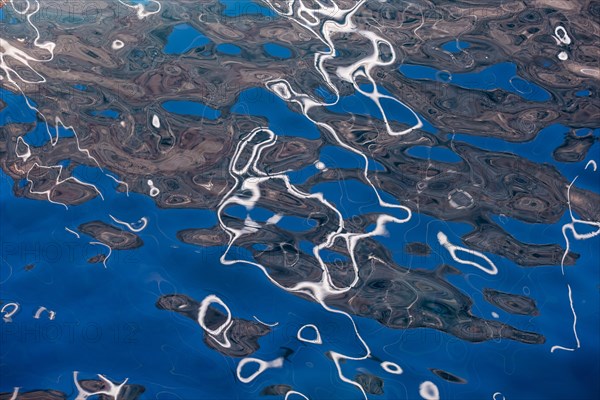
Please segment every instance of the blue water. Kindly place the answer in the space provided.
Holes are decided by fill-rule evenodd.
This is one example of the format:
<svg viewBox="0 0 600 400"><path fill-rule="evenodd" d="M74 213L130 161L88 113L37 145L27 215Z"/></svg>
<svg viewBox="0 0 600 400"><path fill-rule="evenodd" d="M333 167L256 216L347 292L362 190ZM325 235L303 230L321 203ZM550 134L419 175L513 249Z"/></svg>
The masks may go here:
<svg viewBox="0 0 600 400"><path fill-rule="evenodd" d="M178 100L171 100L163 103L162 106L164 109L172 113L182 115L190 115L209 119L213 120L217 118L221 115L220 111L212 108L199 102L188 101Z"/></svg>
<svg viewBox="0 0 600 400"><path fill-rule="evenodd" d="M49 126L45 123L37 123L35 128L24 135L23 138L28 145L36 147L40 147L51 141L50 140L50 136L54 139L64 137L74 137L74 134L72 130L59 125L58 127Z"/></svg>
<svg viewBox="0 0 600 400"><path fill-rule="evenodd" d="M344 148L333 146L324 146L321 150L320 157L320 161L324 163L327 168L353 168L364 169L365 162L363 157ZM373 171L384 170L384 167L379 163L369 158L369 170Z"/></svg>
<svg viewBox="0 0 600 400"><path fill-rule="evenodd" d="M164 48L164 52L168 54L182 54L187 52L194 48L201 47L209 43L210 41L207 37L192 26L188 24L181 24L174 26L173 30L167 39L167 42Z"/></svg>
<svg viewBox="0 0 600 400"><path fill-rule="evenodd" d="M91 114L95 116L100 116L113 119L117 119L120 115L118 111L111 109L105 109L107 110L97 111L92 111Z"/></svg>
<svg viewBox="0 0 600 400"><path fill-rule="evenodd" d="M6 107L0 110L0 127L12 123L31 123L36 121L36 113L27 106L27 101L24 96L9 91L3 88L0 88L0 100L8 105ZM30 99L29 100L29 104L33 107L37 107L37 104Z"/></svg>
<svg viewBox="0 0 600 400"><path fill-rule="evenodd" d="M595 191L598 186L598 179L592 174L584 170L589 160L598 160L600 157L600 144L597 140L588 152L588 157L583 161L576 163L560 163L555 161L552 157L552 152L563 143L566 134L570 128L560 124L554 124L540 130L540 131L534 140L528 142L518 143L508 143L498 138L479 136L474 136L463 134L458 134L452 135L453 140L458 141L463 141L476 146L482 149L500 152L512 153L539 163L548 163L554 165L567 179L571 180L580 175L577 181L577 186L588 190ZM595 137L600 138L600 127L592 131Z"/></svg>
<svg viewBox="0 0 600 400"><path fill-rule="evenodd" d="M17 300L23 308L2 330L3 356L7 360L23 357L36 358L52 349L60 352L61 363L19 364L3 372L3 380L27 387L49 387L70 392L72 367L92 376L97 371L110 371L109 378L129 377L131 381L146 386L148 396L160 392L187 399L233 398L242 393L250 400L263 397L231 378L236 363L203 346L201 330L187 319L153 307L160 293L182 292L201 298L215 291L229 305L236 316L251 319L253 315L272 321L287 321L262 340L256 357L267 359L287 347L294 349L293 365L306 365L302 370L287 368L267 371L257 379L256 388L267 382L293 380L309 397L360 399L355 391L344 385L332 385L333 366L321 352L290 335L307 321L317 324L328 348L361 351L351 335L339 334L351 330L348 321L324 311L321 307L273 288L257 269L245 266L223 267L218 261L222 248L199 248L183 244L174 238L177 230L189 227L209 227L217 221L213 212L198 210L159 210L147 196L132 193L128 196L114 192L114 184L92 168L83 177L98 184L107 200L96 199L69 210L44 202L13 197L9 177L0 175L0 214L2 218L2 278L10 275L11 285L3 287L2 300ZM370 342L379 356L403 361L404 375L386 377L384 399L396 399L407 394L415 398L414 388L424 379L422 371L432 367L446 369L470 381L468 385L455 385L436 379L442 398L471 398L497 391L520 398L585 398L584 387L572 384L584 376L596 376L600 370L585 354L600 351L600 339L595 333L600 317L596 306L600 300L596 285L598 274L594 255L595 242L573 242L573 249L583 255L576 267L568 268L566 279L556 267L524 269L492 255L503 272L494 278L464 267L466 277L450 276L450 281L475 298L474 315L490 318L491 311L499 312L501 320L517 327L547 333L548 343L568 344L573 341L565 281L577 288L573 296L580 317L578 333L586 351L550 354L548 345L532 346L507 341L476 344L477 351L468 351L472 344L429 329L402 331L383 329L374 321L356 317L357 326L365 336L378 338ZM140 235L146 245L136 250L114 251L105 270L101 264L88 264L85 260L105 249L87 244L91 239L84 235L79 240L63 229L97 218L109 222L107 211L121 219L133 222L143 216L149 217L149 225ZM418 214L405 225L389 225L390 236L377 239L390 246L398 262L418 268L434 269L438 263L449 260L439 249L429 258L402 255L403 242L428 241L436 250L435 235L440 228L455 242L470 229L464 224L448 223ZM485 286L516 293L524 292L547 301L541 304L542 315L534 319L506 314L483 301L479 292ZM353 215L378 209L368 191L348 181L337 186L351 199L340 204ZM560 225L540 226L525 224L519 239L544 242L543 237L553 238L559 235ZM58 312L58 321L34 320L30 317L40 304ZM376 363L345 363L344 371L362 368L377 371ZM323 252L327 263L341 257ZM34 262L35 269L25 272L23 265ZM329 196L339 204L340 194ZM541 386L526 383L544 381ZM284 226L292 222L287 216Z"/></svg>
<svg viewBox="0 0 600 400"><path fill-rule="evenodd" d="M542 102L550 100L551 96L546 90L535 84L527 81L518 75L515 63L506 62L487 67L478 72L466 73L458 73L452 74L446 71L440 71L434 68L424 66L405 64L399 67L400 72L408 78L423 80L430 80L447 83L470 89L487 90L502 89L518 95L527 100Z"/></svg>
<svg viewBox="0 0 600 400"><path fill-rule="evenodd" d="M576 96L581 97L587 97L591 95L591 92L588 90L583 90L576 92Z"/></svg>
<svg viewBox="0 0 600 400"><path fill-rule="evenodd" d="M448 42L445 43L441 46L443 50L453 53L458 53L470 47L470 43L462 41L456 40Z"/></svg>
<svg viewBox="0 0 600 400"><path fill-rule="evenodd" d="M73 370L81 371L83 379L94 379L99 372L118 382L126 378L147 388L141 399L213 400L218 399L268 399L259 393L268 384L289 383L312 399L363 399L356 387L342 383L325 349L362 357L364 350L347 318L275 287L260 270L241 263L225 267L219 260L226 248L191 246L176 239L177 231L189 228L210 228L218 222L215 210L160 208L147 194L117 192L117 184L98 168L78 165L72 173L75 178L96 185L103 195L81 205L68 207L14 196L13 187L28 188L28 180L15 181L0 170L0 302L17 302L22 306L10 324L0 321L1 391L12 391L12 387L51 388L73 394ZM565 268L565 276L556 265L525 269L502 257L487 253L501 272L492 277L470 266L456 264L438 243L435 235L442 230L451 242L462 246L461 238L474 228L466 223L440 220L416 211L409 222L387 225L388 234L374 238L387 247L394 261L407 268L433 271L444 262L458 267L464 275L447 275L449 281L473 299L473 315L491 320L496 312L500 321L524 330L543 333L548 341L542 346L502 340L474 344L432 329L390 330L371 319L355 317L356 326L378 358L397 362L405 372L401 375L385 374L375 360L343 362L342 368L348 378L367 371L385 379L384 394L370 399L419 399L418 385L426 379L437 384L442 399L489 399L498 391L508 400L587 399L598 397L600 338L598 238L582 241L571 240L571 250L581 255L575 266ZM294 351L282 368L267 370L249 385L234 378L239 359L224 356L203 344L203 333L196 322L154 306L160 295L182 292L198 300L212 294L218 295L238 318L281 323L259 341L261 347L252 357L269 360L285 353L285 347ZM232 109L216 109L196 101L160 99L162 108L170 113L214 120L234 114L264 118L270 129L282 136L314 140L323 138L319 128L265 88L253 88L242 92ZM556 124L543 127L535 139L521 144L458 132L450 136L454 143L465 142L489 151L512 153L538 163L549 163L569 180L578 176L577 187L600 192L599 172L584 169L589 160L600 160L600 144L597 140L582 163L558 163L551 156L572 127ZM476 90L504 89L534 103L551 100L549 92L519 76L514 63L499 63L476 72L451 74L434 68L405 64L399 70L409 79L434 80ZM106 251L105 247L90 244L94 239L82 233L80 239L65 230L96 219L113 224L108 214L129 222L148 217L148 227L138 234L145 244L135 250L113 251L105 266L86 262L89 258ZM348 219L378 212L405 218L405 211L381 207L371 187L354 179L345 179L314 185L310 193L320 193ZM34 148L49 142L46 126L27 105L22 95L0 88L0 99L8 106L0 110L0 129L11 123L32 124L24 140ZM561 227L570 221L567 213L555 224L527 224L502 215L491 215L492 220L522 242L564 244ZM541 314L535 318L509 314L483 300L483 287L537 298ZM210 43L209 39L189 24L176 25L163 51L170 54L183 54ZM319 159L327 169L364 169L364 158L339 147L325 145L319 148ZM357 93L343 98L327 109L338 114L357 114L381 120L381 113L370 99ZM276 14L257 2L221 0L224 16L256 15L271 18ZM413 146L405 153L414 158L454 164L462 159L446 147ZM227 215L264 224L275 212L261 207L229 206ZM551 345L575 346L567 283L573 288L573 301L578 317L577 331L583 347L577 351L549 353ZM316 227L317 221L286 214L275 226L297 233L305 233ZM416 122L409 109L391 101L382 102L390 119L410 126ZM296 340L297 329L308 323L318 325L324 344L319 347ZM313 164L286 173L293 184L300 184L321 171ZM441 368L468 380L466 385L451 384L428 373L429 368ZM406 254L403 247L410 242L429 243L433 253L427 257ZM271 56L282 59L291 58L293 50L270 43L264 49ZM39 305L58 312L56 320L32 319ZM323 249L321 255L326 263L348 262L342 254ZM215 47L219 53L239 56L241 47L226 42ZM453 54L469 47L468 42L450 41L441 46ZM92 110L91 115L113 119L121 114L115 109ZM253 260L248 250L233 247L229 258ZM381 163L369 158L370 177L387 172ZM299 250L312 254L313 243L302 239ZM384 201L397 204L399 199L379 189ZM441 133L423 117L424 132ZM600 123L595 129L577 131L600 137ZM72 137L72 132L59 126L58 137ZM332 94L322 87L316 92L331 100ZM269 243L254 244L255 250L268 250ZM63 159L57 165L71 167L72 160ZM588 89L576 92L579 97L591 96ZM75 90L86 91L89 86L76 83ZM23 268L30 263L35 266L30 272Z"/></svg>
<svg viewBox="0 0 600 400"><path fill-rule="evenodd" d="M223 14L230 17L235 17L245 15L260 15L272 18L278 16L275 12L269 8L262 5L260 1L246 0L219 0L219 2L225 6Z"/></svg>
<svg viewBox="0 0 600 400"><path fill-rule="evenodd" d="M286 47L282 45L274 43L267 43L263 46L268 55L272 57L277 58L286 59L291 57L292 55L292 51Z"/></svg>
<svg viewBox="0 0 600 400"><path fill-rule="evenodd" d="M241 49L237 46L233 44L228 43L224 43L216 46L217 51L218 51L225 54L232 55L238 55L241 53Z"/></svg>
<svg viewBox="0 0 600 400"><path fill-rule="evenodd" d="M267 90L260 88L253 88L241 92L237 102L231 109L232 113L261 116L268 119L269 128L279 135L286 136L297 136L309 139L315 139L321 136L316 126L301 114L293 112L284 101Z"/></svg>
<svg viewBox="0 0 600 400"><path fill-rule="evenodd" d="M350 113L382 119L383 116L377 105L368 97L358 92L351 95L341 97L337 103L326 107L331 111L340 114L346 114ZM403 123L409 126L413 126L418 122L408 107L394 101L387 99L381 99L381 104L385 111L389 121L395 121ZM430 124L423 116L417 114L423 125L421 129L427 132L436 133L437 129ZM326 89L321 87L316 92L326 99L331 99L331 95ZM366 92L370 92L374 89L368 85L361 85L360 89ZM385 88L378 86L379 93L386 95L392 95Z"/></svg>

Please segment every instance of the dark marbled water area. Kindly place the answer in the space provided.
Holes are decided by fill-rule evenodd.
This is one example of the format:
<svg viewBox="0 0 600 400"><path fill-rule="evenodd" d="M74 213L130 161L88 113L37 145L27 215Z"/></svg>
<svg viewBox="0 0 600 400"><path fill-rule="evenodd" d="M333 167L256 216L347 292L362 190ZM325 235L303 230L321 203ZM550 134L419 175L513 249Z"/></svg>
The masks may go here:
<svg viewBox="0 0 600 400"><path fill-rule="evenodd" d="M234 357L243 357L255 353L259 348L258 339L270 333L271 329L266 325L253 321L249 321L238 318L233 318L231 327L227 330L227 336L231 342L231 347L224 347L212 336L205 332L204 339L207 346L227 356ZM164 295L159 298L155 306L162 310L174 311L195 321L198 321L200 303L184 295ZM226 315L214 307L209 306L204 320L208 329L215 329L224 324L226 320ZM219 340L223 341L224 332Z"/></svg>
<svg viewBox="0 0 600 400"><path fill-rule="evenodd" d="M134 249L143 246L143 241L135 234L121 229L105 223L101 221L92 221L83 224L78 227L79 231L92 237L113 249L122 250Z"/></svg>
<svg viewBox="0 0 600 400"><path fill-rule="evenodd" d="M447 381L452 383L465 384L467 383L467 381L449 372L439 369L431 369L432 372L439 377Z"/></svg>
<svg viewBox="0 0 600 400"><path fill-rule="evenodd" d="M466 340L478 342L496 338L506 338L527 343L544 343L544 337L537 333L521 331L500 322L475 317L470 311L473 301L445 279L444 275L461 273L455 268L444 264L434 271L408 269L394 263L389 251L376 240L364 239L356 247L357 260L361 268L359 273L360 283L345 294L329 297L324 301L331 306L364 317L372 318L389 327L399 329L426 327L444 331ZM312 256L298 249L302 240L311 241L320 232L314 231L301 235L289 233L276 227L272 227L268 230L261 230L247 239L239 238L237 244L249 250L255 259L267 268L270 276L284 287L292 287L296 282L318 281L321 275L319 266ZM226 244L226 240L215 243L215 237L225 238L216 227L214 230L191 230L180 232L179 239L185 242L205 246ZM349 262L338 261L327 265L334 283L340 286L350 284L354 278ZM346 248L342 246L335 246L330 249L349 258ZM373 215L364 215L362 228L374 221ZM256 243L270 243L267 249L257 250L252 247ZM350 227L358 221L354 220L346 224Z"/></svg>
<svg viewBox="0 0 600 400"><path fill-rule="evenodd" d="M14 180L14 195L76 207L103 194L79 175L80 168L97 167L119 179L119 193L138 192L152 197L158 207L210 210L219 214L222 224L199 228L194 220L175 237L183 244L224 248L233 242L225 227L240 231L248 227L246 211L284 217L278 223L266 223L267 217L253 216L261 227L235 239L235 247L245 250L276 284L289 291L300 282L320 283L324 272L311 251L343 223L345 232L370 233L381 211L347 210L337 198L339 213L316 198L291 193L280 178L260 181L260 198L247 210L235 205L219 208L231 193L245 200L253 193L238 180L288 173L301 194L325 192L329 185L373 185L387 202L404 205L416 215L468 227L453 244L490 255L498 266L513 264L525 268L576 266L582 255L566 249L563 237L538 237L530 242L497 218L538 226L559 224L571 210L584 221L600 221L600 194L576 182L567 165L584 166L598 141L600 73L600 2L548 0L506 1L366 1L348 18L356 29L332 34L335 57L323 58L322 70L316 69L316 54L328 51L320 35L326 23L343 23L335 12L308 28L300 23L299 2L292 2L295 21L275 12L287 9L284 1L261 2L257 13L233 14L227 2L186 0L160 2L160 11L142 18L118 1L99 0L91 2L44 3L29 24L25 15L1 2L0 161L2 170ZM430 328L469 342L507 339L525 344L545 344L545 332L535 332L507 322L480 317L474 300L455 282L466 277L461 264L438 263L434 270L400 263L383 241L369 236L357 242L352 255L339 237L328 249L335 257L325 263L333 283L350 289L324 298L323 305L397 329ZM222 340L204 332L204 345L229 357L247 357L260 350L259 340L273 331L265 324L235 317L226 335L232 347L221 346ZM76 229L115 250L132 250L145 245L137 234L91 218ZM540 314L535 299L486 287L483 299L507 313L532 317ZM267 126L278 136L273 144L261 150L251 172L232 174L232 164L250 162L254 155L237 151L250 132ZM340 72L376 51L362 30L375 32L393 44L395 55L380 42L378 59L391 62L368 71L358 69L351 83ZM176 312L197 323L200 301L178 293L158 297L155 308ZM405 254L432 260L445 250L441 245L408 240L403 246ZM511 151L511 147L539 140L553 144L544 161ZM384 379L363 371L353 378L367 394L383 395ZM284 81L293 91L292 100L305 95L324 104L307 109L300 101L285 101L268 83ZM390 111L387 122L363 91L376 89L404 103L382 102ZM215 307L208 307L205 322L211 330L224 324L228 316ZM50 390L19 393L19 398L67 398L65 393ZM263 395L283 396L294 387L283 383L262 388ZM448 382L466 384L466 379L433 367L431 373ZM137 399L144 387L126 385L119 399ZM546 139L540 132L552 126L565 126L567 133ZM371 161L367 175L363 159L345 165L352 152L364 154ZM400 136L388 132L410 129L416 120L410 109L423 120L423 126ZM476 138L494 138L503 145L492 148L477 145ZM80 381L94 392L104 381ZM335 1L343 10L357 5L357 1ZM352 256L359 267L357 280L353 285ZM348 154L328 158L332 146ZM10 105L19 103L19 112L2 114ZM294 290L294 294L312 302L316 297ZM106 262L104 254L89 258L90 263ZM50 56L42 42L55 43Z"/></svg>
<svg viewBox="0 0 600 400"><path fill-rule="evenodd" d="M535 300L532 299L526 296L511 294L487 288L483 290L484 299L492 304L509 313L521 315L537 316L539 313Z"/></svg>
<svg viewBox="0 0 600 400"><path fill-rule="evenodd" d="M12 400L16 399L23 400L65 400L72 397L72 393L66 393L51 389L44 390L35 390L22 392L18 392L16 396L12 393L0 393L0 400ZM83 391L100 400L110 400L116 398L109 393L112 387L103 380L85 379L77 381ZM146 390L143 386L135 384L124 384L118 393L118 398L122 400L138 400ZM110 382L114 385L119 383Z"/></svg>

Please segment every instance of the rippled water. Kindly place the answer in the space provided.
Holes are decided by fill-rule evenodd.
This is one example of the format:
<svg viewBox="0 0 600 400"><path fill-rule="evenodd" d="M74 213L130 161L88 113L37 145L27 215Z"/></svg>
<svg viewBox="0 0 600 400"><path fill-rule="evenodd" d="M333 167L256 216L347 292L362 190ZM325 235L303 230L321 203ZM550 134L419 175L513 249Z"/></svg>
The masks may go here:
<svg viewBox="0 0 600 400"><path fill-rule="evenodd" d="M313 399L594 399L600 396L600 257L599 102L599 1L284 1L113 0L48 2L0 0L0 310L0 399Z"/></svg>

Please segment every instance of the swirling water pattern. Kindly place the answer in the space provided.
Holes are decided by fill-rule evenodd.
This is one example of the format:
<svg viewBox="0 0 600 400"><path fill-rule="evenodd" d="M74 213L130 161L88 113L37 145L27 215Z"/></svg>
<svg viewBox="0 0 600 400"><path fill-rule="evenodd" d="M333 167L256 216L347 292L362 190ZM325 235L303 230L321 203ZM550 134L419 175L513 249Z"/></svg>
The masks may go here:
<svg viewBox="0 0 600 400"><path fill-rule="evenodd" d="M0 1L0 216L1 398L216 399L278 397L288 399L502 399L596 399L600 394L600 286L600 186L596 162L600 159L599 60L599 1L390 1L364 0L156 1L113 0L52 2Z"/></svg>

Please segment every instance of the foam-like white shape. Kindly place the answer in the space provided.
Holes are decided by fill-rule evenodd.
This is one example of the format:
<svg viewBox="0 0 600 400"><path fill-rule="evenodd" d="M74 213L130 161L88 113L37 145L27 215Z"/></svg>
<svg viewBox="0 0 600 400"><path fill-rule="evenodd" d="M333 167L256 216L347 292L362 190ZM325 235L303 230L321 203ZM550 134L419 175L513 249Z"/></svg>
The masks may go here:
<svg viewBox="0 0 600 400"><path fill-rule="evenodd" d="M15 302L11 302L6 304L0 309L0 313L5 313L3 317L4 322L8 323L13 321L12 320L12 316L18 312L20 308L20 304Z"/></svg>
<svg viewBox="0 0 600 400"><path fill-rule="evenodd" d="M54 311L50 310L43 306L40 306L34 315L34 317L32 318L38 319L40 318L42 313L46 311L49 315L49 319L54 321L56 314Z"/></svg>
<svg viewBox="0 0 600 400"><path fill-rule="evenodd" d="M577 322L577 315L574 308L572 296L572 292L571 288L569 284L567 284L570 305L573 316L573 323L572 327L573 331L576 341L576 347L578 350L581 346L578 336L576 328ZM557 345L556 345L551 348L551 353L557 350L575 351L575 348L569 348Z"/></svg>
<svg viewBox="0 0 600 400"><path fill-rule="evenodd" d="M429 381L425 381L420 384L419 389L419 393L422 398L426 400L438 400L440 399L439 394L439 390L438 388L433 382Z"/></svg>
<svg viewBox="0 0 600 400"><path fill-rule="evenodd" d="M78 375L78 371L74 371L73 374L74 382L78 392L77 396L74 400L86 400L89 396L104 395L111 396L114 400L118 400L118 397L123 387L127 382L129 378L126 378L122 383L117 385L112 382L102 375L98 373L98 377L105 383L109 386L109 390L101 390L94 392L89 392L82 388L77 379Z"/></svg>
<svg viewBox="0 0 600 400"><path fill-rule="evenodd" d="M160 190L156 187L155 187L153 182L150 178L149 180L148 178L147 183L150 188L149 194L151 197L155 197L159 195L157 194L160 194Z"/></svg>
<svg viewBox="0 0 600 400"><path fill-rule="evenodd" d="M118 2L129 8L136 10L138 19L142 19L147 17L158 13L161 9L161 3L155 0L148 0L151 2L157 4L157 9L153 11L147 11L145 5L140 3L132 5L125 2L121 0L117 0L120 1Z"/></svg>
<svg viewBox="0 0 600 400"><path fill-rule="evenodd" d="M231 312L227 305L216 295L209 295L203 299L199 308L197 320L200 326L220 345L225 348L231 347L231 344L227 336L227 332L233 323ZM213 303L219 304L226 310L227 314L226 320L219 327L212 329L208 328L205 323L205 319L208 308ZM218 338L222 335L223 337L223 342Z"/></svg>
<svg viewBox="0 0 600 400"><path fill-rule="evenodd" d="M299 329L297 333L297 339L303 342L305 342L315 344L322 344L322 339L320 333L320 332L317 327L313 324L306 324ZM308 339L302 336L302 332L308 328L313 329L315 333L315 338L313 339Z"/></svg>
<svg viewBox="0 0 600 400"><path fill-rule="evenodd" d="M159 117L155 114L154 114L152 118L152 126L156 128L157 129L159 129L161 125Z"/></svg>
<svg viewBox="0 0 600 400"><path fill-rule="evenodd" d="M241 360L237 367L236 372L237 376L240 381L244 383L248 383L252 381L264 371L269 368L281 368L283 365L284 358L280 357L271 361L265 361L255 358L249 357ZM255 363L259 365L258 370L246 377L243 377L241 374L242 368L249 363Z"/></svg>
<svg viewBox="0 0 600 400"><path fill-rule="evenodd" d="M109 214L109 217L115 222L122 225L126 226L130 231L135 232L139 232L145 229L148 223L148 219L147 217L143 217L135 223L128 223L118 219L113 216Z"/></svg>
<svg viewBox="0 0 600 400"><path fill-rule="evenodd" d="M95 245L100 245L105 247L108 248L109 252L107 256L104 258L103 263L104 267L107 268L107 262L110 257L112 253L112 248L104 243L95 241L91 242L90 243L90 244Z"/></svg>
<svg viewBox="0 0 600 400"><path fill-rule="evenodd" d="M403 373L403 371L401 367L397 364L389 361L385 361L380 364L380 365L385 371L391 374L394 374L399 375Z"/></svg>
<svg viewBox="0 0 600 400"><path fill-rule="evenodd" d="M444 233L440 231L437 235L438 242L449 252L454 261L458 262L462 264L469 265L476 267L485 272L491 275L496 275L498 272L498 270L494 263L485 255L478 251L463 247L455 245L448 241L448 237ZM489 266L489 267L482 266L481 264L472 261L466 260L459 258L456 254L458 251L477 256L485 260Z"/></svg>
<svg viewBox="0 0 600 400"><path fill-rule="evenodd" d="M111 46L113 50L118 50L124 47L124 42L118 39L113 41Z"/></svg>

